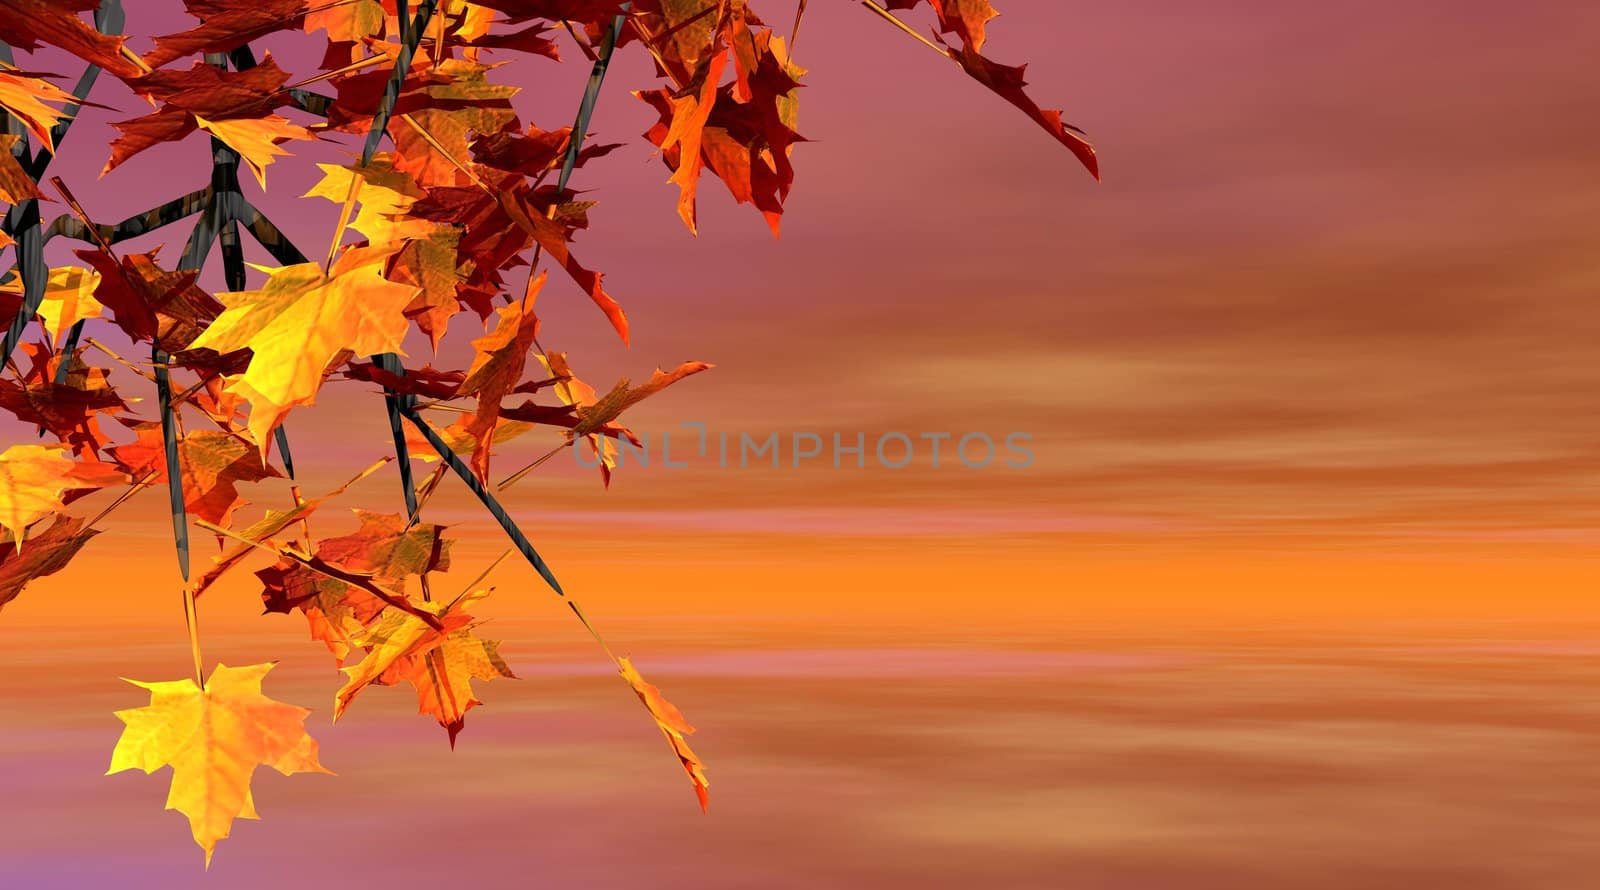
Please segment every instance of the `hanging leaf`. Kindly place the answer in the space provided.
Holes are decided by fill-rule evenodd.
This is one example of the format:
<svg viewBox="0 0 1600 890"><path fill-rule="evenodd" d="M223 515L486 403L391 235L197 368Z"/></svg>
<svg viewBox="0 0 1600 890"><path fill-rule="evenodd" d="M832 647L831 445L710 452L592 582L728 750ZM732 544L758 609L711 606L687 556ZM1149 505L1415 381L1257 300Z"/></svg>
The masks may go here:
<svg viewBox="0 0 1600 890"><path fill-rule="evenodd" d="M187 815L194 840L203 849L208 868L217 843L229 836L235 818L258 819L249 785L256 767L266 765L285 775L308 772L332 774L318 762L318 743L305 732L304 721L311 711L267 698L260 689L272 663L233 668L218 663L202 688L191 679L151 683L126 681L150 692L152 701L147 706L115 712L126 726L112 754L108 775L136 768L148 773L171 766L173 773L166 807Z"/></svg>

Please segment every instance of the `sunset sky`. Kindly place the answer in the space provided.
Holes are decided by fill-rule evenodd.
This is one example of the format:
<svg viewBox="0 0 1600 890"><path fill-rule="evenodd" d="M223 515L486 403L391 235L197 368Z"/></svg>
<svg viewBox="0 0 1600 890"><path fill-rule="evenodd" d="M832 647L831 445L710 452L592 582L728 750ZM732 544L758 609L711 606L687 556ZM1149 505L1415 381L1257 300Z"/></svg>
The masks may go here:
<svg viewBox="0 0 1600 890"><path fill-rule="evenodd" d="M1600 365L1589 357L1600 330L1592 249L1597 93L1581 66L1598 12L1586 4L1537 3L1510 17L1492 3L1331 5L1124 3L1102 8L1013 1L990 27L989 53L1004 62L1028 61L1034 93L1090 133L1103 159L1099 185L1021 116L923 47L851 3L814 3L795 56L806 67L796 185L779 240L713 181L704 190L698 239L676 222L673 187L641 137L653 113L626 91L651 86L648 60L629 53L613 68L592 132L628 147L579 172L574 183L600 202L578 246L631 314L635 342L625 350L570 281L553 281L539 300L545 346L571 353L576 371L600 386L692 358L718 365L635 410L632 425L654 438L673 430L675 459L695 437L682 420L724 433L868 436L868 468L834 467L827 455L798 469L624 468L609 492L563 457L512 491L507 500L568 585L617 610L952 614L1153 610L1472 611L1585 608L1596 567ZM110 121L139 113L134 99L110 84L63 149L58 168L98 219L115 220L196 185L204 139L140 156L96 183ZM329 487L387 451L382 402L362 384L335 383L288 424L307 490ZM39 583L40 590L75 588L112 570L162 590L177 584L157 492L122 512L71 573ZM1031 433L1030 468L931 466L926 441L909 469L876 467L870 444L885 432ZM264 207L313 255L328 242L336 209L323 200L298 200L340 145L306 145L270 169ZM569 123L587 66L518 59L526 118L549 128ZM436 505L484 560L503 547L496 530L452 483ZM391 469L347 495L349 506L400 509ZM498 451L497 476L543 452L552 433ZM176 3L138 13L141 33L179 28ZM312 41L266 44L289 67L306 64ZM447 359L481 330L466 314L454 320ZM140 609L123 596L88 592L108 608ZM256 503L281 504L282 486L263 485ZM23 598L12 611L31 616L44 596Z"/></svg>
<svg viewBox="0 0 1600 890"><path fill-rule="evenodd" d="M627 93L659 85L636 46L614 64L590 132L626 147L579 170L572 184L598 202L574 249L630 314L628 349L572 281L554 276L537 300L542 342L599 389L692 359L717 365L628 411L653 463L620 468L610 488L563 454L504 495L511 512L588 615L688 715L713 788L702 816L676 759L604 655L525 564L502 563L478 616L520 678L484 683L457 750L407 689L375 690L335 726L329 706L342 679L299 615L261 615L259 556L198 602L206 664L278 662L266 693L303 707L333 776L255 773L261 823L238 821L208 874L179 814L160 811L170 774L103 773L122 726L111 712L144 705L147 693L119 681L183 678L191 667L165 495L149 490L118 511L66 571L34 582L0 614L0 884L41 889L517 886L689 890L1181 888L1185 890L1575 890L1600 867L1600 666L1600 300L1600 80L1592 71L1600 4L1573 2L999 2L984 52L1027 69L1033 95L1085 130L1100 152L1102 183L1018 112L853 1L813 0L795 52L805 83L782 239L706 177L696 238L676 218L677 191L643 135L656 114ZM210 157L202 136L147 152L99 180L112 122L146 110L107 77L53 165L97 221L114 222L204 184ZM382 398L369 384L338 380L286 421L303 490L321 494L392 450ZM338 208L302 195L358 141L301 142L245 192L312 257L328 249ZM570 126L589 66L563 35L564 64L518 57L506 67L525 123ZM423 514L458 537L443 585L458 587L507 547L500 530L452 477ZM404 510L392 465L311 518L315 538L352 533L350 509ZM128 0L136 50L191 23L178 0ZM406 363L463 368L481 325L463 312L438 359L414 332ZM295 74L310 74L323 40L276 37L257 44ZM561 440L547 429L495 450L497 481ZM286 480L247 486L238 522L291 503ZM737 467L739 436L781 439L783 466ZM916 459L902 470L879 466L873 443L894 432L916 441ZM113 364L112 378L143 418L156 418L154 389ZM980 432L1002 448L982 470L954 458L955 439ZM131 242L176 263L187 225ZM832 461L833 437L867 440L866 468ZM46 51L18 64L75 76L78 66ZM794 466L793 437L815 434L824 455ZM756 0L784 36L796 4ZM1006 466L1011 434L1026 435L1030 465ZM194 532L196 574L217 550ZM7 443L38 442L33 430L7 422ZM939 467L923 434L949 434ZM109 499L101 492L71 506L89 516ZM202 283L223 288L215 253ZM63 240L48 259L75 262Z"/></svg>

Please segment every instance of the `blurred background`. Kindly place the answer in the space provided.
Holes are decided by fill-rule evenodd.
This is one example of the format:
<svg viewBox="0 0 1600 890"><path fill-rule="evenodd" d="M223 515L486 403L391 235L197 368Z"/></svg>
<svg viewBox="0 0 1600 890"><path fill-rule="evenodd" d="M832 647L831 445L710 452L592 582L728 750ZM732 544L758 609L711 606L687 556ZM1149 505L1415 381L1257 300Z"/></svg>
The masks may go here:
<svg viewBox="0 0 1600 890"><path fill-rule="evenodd" d="M855 3L811 2L795 59L808 69L783 238L708 181L695 238L677 220L668 173L641 137L655 114L627 92L656 86L643 55L619 55L590 131L627 147L580 170L573 183L598 203L576 249L630 313L634 345L626 349L571 282L553 279L540 296L541 340L599 388L692 358L718 365L630 411L631 426L685 457L694 429L786 439L782 466L725 467L689 454L686 468L624 466L610 487L563 455L507 493L512 512L598 626L688 714L713 787L704 817L660 737L565 608L522 566L503 564L484 612L520 679L483 685L455 752L404 690L369 691L336 728L327 723L339 677L299 616L264 616L248 570L201 599L207 658L237 665L279 658L267 694L305 706L334 777L257 774L259 822L239 822L205 877L180 815L161 812L167 774L101 776L121 725L109 712L145 703L120 677L175 680L190 671L169 525L159 491L135 498L65 573L35 583L0 616L0 786L7 788L0 884L22 887L432 886L445 879L565 887L1584 888L1600 863L1600 709L1594 704L1600 617L1592 603L1600 529L1600 376L1595 225L1600 86L1587 70L1600 9L1581 3L1320 4L1126 2L1103 7L1010 0L990 27L989 56L1027 68L1034 96L1089 132L1102 157L1102 184L1016 111ZM202 136L141 155L97 182L112 121L141 114L138 100L106 78L54 166L97 220L117 220L200 185L209 152ZM365 383L335 382L288 423L304 490L328 490L390 449L382 399ZM886 432L1030 434L1031 466L934 464L923 439L908 468L789 459L794 432L873 441ZM245 191L311 255L332 237L337 207L302 195L358 142L302 143ZM526 122L569 126L589 67L562 37L566 65L516 57L506 66ZM450 480L426 512L459 536L451 578L465 582L505 548L497 528ZM347 507L401 511L393 467L366 480L312 521L318 537L353 531ZM129 12L135 50L187 22L170 0ZM497 479L560 441L546 432L496 451ZM310 71L317 40L263 42L289 71ZM460 315L436 364L458 364L482 326ZM286 484L253 486L241 517L289 502ZM135 241L175 261L186 227ZM786 34L793 2L759 7ZM410 365L434 360L420 335L407 343ZM26 67L77 73L41 52Z"/></svg>

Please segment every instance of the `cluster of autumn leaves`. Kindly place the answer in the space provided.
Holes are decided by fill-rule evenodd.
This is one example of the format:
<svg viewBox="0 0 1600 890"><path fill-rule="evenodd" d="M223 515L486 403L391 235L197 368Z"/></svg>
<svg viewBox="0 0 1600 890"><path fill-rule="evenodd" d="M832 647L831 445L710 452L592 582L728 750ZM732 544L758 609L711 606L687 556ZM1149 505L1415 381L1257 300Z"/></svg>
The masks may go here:
<svg viewBox="0 0 1600 890"><path fill-rule="evenodd" d="M195 615L198 600L229 571L262 552L273 560L257 573L268 612L301 613L347 678L335 697L335 720L371 685L410 685L453 744L476 700L472 682L515 676L470 612L489 592L476 580L455 594L436 594L434 575L450 567L450 541L420 511L452 471L498 520L518 551L560 596L567 594L489 489L492 451L542 426L558 432L557 446L591 449L608 482L626 408L709 365L693 362L600 392L574 376L566 355L541 347L535 300L548 283L544 260L594 303L626 342L626 314L570 246L592 208L567 185L574 170L618 147L583 140L612 53L632 46L652 57L663 85L634 93L660 116L645 135L670 171L682 220L694 231L697 186L707 171L777 230L794 174L799 76L783 40L742 0L184 0L195 26L158 37L141 55L118 33L124 14L117 0L9 0L0 6L0 41L13 50L61 49L91 66L74 90L0 55L0 105L13 123L0 138L0 202L10 205L0 236L16 267L0 281L0 323L10 321L8 375L0 378L0 406L55 441L15 445L0 453L0 608L35 578L61 571L95 534L99 519L146 487L168 488L186 580L189 526L217 537L221 552L184 591L195 677L149 684L150 705L117 713L125 725L110 770L173 768L168 807L185 813L207 860L236 817L254 818L249 779L260 764L288 773L324 770L303 724L307 711L264 697L260 686L271 665L204 670ZM405 512L357 512L354 532L313 540L308 517L347 487L293 503L242 526L240 486L290 474L286 421L333 377L364 381L384 391L396 450L356 478L395 462L402 472ZM205 188L119 225L104 224L46 169L99 71L114 78L152 111L116 122L106 172L139 154L202 132L212 140L214 173ZM864 4L1012 102L1095 171L1088 143L1023 92L1022 72L981 55L992 7L984 0L892 0ZM273 163L342 134L365 141L353 163L321 163L322 180L304 197L322 202L336 230L326 257L307 257L241 196L234 172L241 164L264 189ZM563 34L594 66L574 127L545 130L519 121L501 62L520 54L559 60L556 37ZM704 808L707 782L681 713L600 641L672 747ZM396 354L413 324L437 347L461 311L484 323L468 368L406 367ZM294 76L251 46L294 32L326 38L320 69ZM198 215L181 260L117 249L118 241ZM241 225L278 261L245 286ZM197 279L213 241L220 241L230 292L210 293ZM141 417L122 396L135 375L157 387L159 417ZM62 234L80 240L79 265L43 266L43 243ZM126 357L85 331L87 322L114 326L152 358ZM67 512L75 499L108 488L122 491L91 520ZM938 19L931 41L893 14L926 3ZM412 477L412 459L437 464L420 486ZM46 225L42 205L65 209ZM512 485L543 457L501 481ZM570 597L566 606L594 633Z"/></svg>

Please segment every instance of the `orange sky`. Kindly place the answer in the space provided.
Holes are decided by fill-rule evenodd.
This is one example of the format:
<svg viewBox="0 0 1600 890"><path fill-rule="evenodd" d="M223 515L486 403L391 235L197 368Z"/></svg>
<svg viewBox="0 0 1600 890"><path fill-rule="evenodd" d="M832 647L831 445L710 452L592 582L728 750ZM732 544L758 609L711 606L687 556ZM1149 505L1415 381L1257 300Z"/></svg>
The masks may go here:
<svg viewBox="0 0 1600 890"><path fill-rule="evenodd" d="M1356 612L1584 610L1596 575L1600 367L1593 235L1598 87L1584 66L1600 13L1588 4L1540 4L1511 16L1487 2L1405 7L1373 2L1314 7L1248 2L1207 9L1152 0L1087 11L1013 2L991 29L991 52L1003 61L1029 60L1034 91L1091 133L1101 151L1106 181L1096 186L1061 149L1006 106L851 4L815 4L797 60L809 67L795 192L778 242L756 216L708 186L697 240L675 221L672 189L640 139L651 112L625 92L648 85L648 64L632 57L614 71L593 130L628 145L575 180L601 202L580 244L633 318L634 346L625 352L568 282L553 283L540 300L545 346L571 352L577 372L600 384L694 357L719 365L636 410L633 426L656 437L684 419L753 434L1032 433L1031 468L879 467L624 469L609 493L563 459L513 491L507 501L567 584L600 609L691 614L742 611L926 616L1179 610ZM66 575L40 583L6 612L43 620L56 596L117 612L177 588L158 494L147 494L117 518ZM91 111L63 150L60 169L97 218L115 219L187 188L205 149L200 138L137 158L95 185L109 112ZM307 490L324 489L386 451L382 403L359 384L333 383L320 406L289 420ZM337 161L332 145L308 147L270 170L268 209L302 244L324 245L334 220L327 202L295 200L316 178L308 160ZM497 533L455 489L436 502L434 520L455 522L480 560L499 551ZM561 90L531 89L526 106L545 127L567 122L583 70L567 64ZM391 475L356 489L339 505L399 509ZM525 439L497 456L507 472L548 446ZM543 598L526 571L506 569L501 582ZM477 325L463 315L447 358L458 358ZM318 522L331 535L351 525L332 510ZM257 502L282 503L283 487L261 486ZM116 119L138 111L118 93Z"/></svg>

